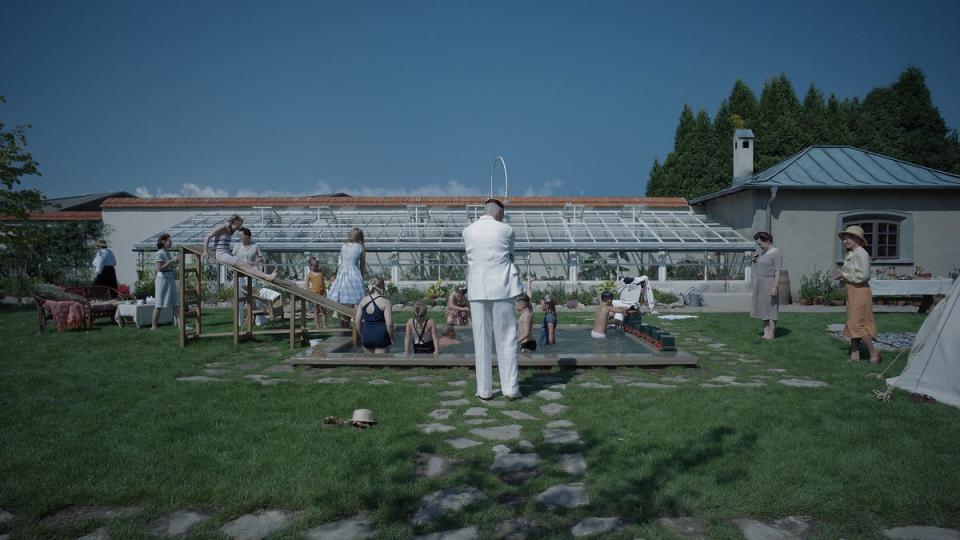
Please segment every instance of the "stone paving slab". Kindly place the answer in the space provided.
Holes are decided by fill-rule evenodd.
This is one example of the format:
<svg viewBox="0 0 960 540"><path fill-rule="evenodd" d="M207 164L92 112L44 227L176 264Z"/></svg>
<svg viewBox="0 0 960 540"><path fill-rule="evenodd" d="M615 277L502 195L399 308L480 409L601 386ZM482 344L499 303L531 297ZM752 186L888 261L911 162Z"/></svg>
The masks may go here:
<svg viewBox="0 0 960 540"><path fill-rule="evenodd" d="M434 375L426 375L422 376L412 376L403 378L404 381L411 382L416 382L420 383L425 382L433 382L441 380L441 377Z"/></svg>
<svg viewBox="0 0 960 540"><path fill-rule="evenodd" d="M179 377L175 380L183 382L224 382L224 379L221 379L203 375L199 375L197 376L189 376Z"/></svg>
<svg viewBox="0 0 960 540"><path fill-rule="evenodd" d="M113 519L127 517L142 513L143 508L139 507L114 507L92 506L71 506L41 520L41 525L51 527L60 527L80 524L87 521L94 520Z"/></svg>
<svg viewBox="0 0 960 540"><path fill-rule="evenodd" d="M510 472L525 469L535 468L541 461L540 455L535 453L516 454L510 453L503 453L496 455L493 463L490 468L490 472L497 473Z"/></svg>
<svg viewBox="0 0 960 540"><path fill-rule="evenodd" d="M391 381L384 379L371 379L368 383L368 384L376 386L386 385L391 384Z"/></svg>
<svg viewBox="0 0 960 540"><path fill-rule="evenodd" d="M820 388L829 386L829 384L822 381L799 379L782 379L777 381L780 384L791 387L814 388Z"/></svg>
<svg viewBox="0 0 960 540"><path fill-rule="evenodd" d="M466 528L444 531L423 535L413 537L413 540L476 540L479 538L477 526L472 526Z"/></svg>
<svg viewBox="0 0 960 540"><path fill-rule="evenodd" d="M515 410L500 411L505 415L516 420L537 420L537 418L524 412Z"/></svg>
<svg viewBox="0 0 960 540"><path fill-rule="evenodd" d="M579 453L572 454L561 454L559 464L561 468L565 473L577 476L582 475L586 473L587 467L584 456Z"/></svg>
<svg viewBox="0 0 960 540"><path fill-rule="evenodd" d="M458 387L467 385L467 381L465 380L457 380L459 381L455 381L447 382L448 385L452 386L456 386Z"/></svg>
<svg viewBox="0 0 960 540"><path fill-rule="evenodd" d="M495 445L495 446L491 448L492 452L496 455L508 453L512 452L510 448L504 445L500 444L501 445Z"/></svg>
<svg viewBox="0 0 960 540"><path fill-rule="evenodd" d="M960 540L960 530L926 526L907 526L887 529L882 531L883 536L892 540Z"/></svg>
<svg viewBox="0 0 960 540"><path fill-rule="evenodd" d="M627 524L624 519L617 517L589 517L584 519L571 528L571 534L575 537L584 537L593 536L610 533L622 528Z"/></svg>
<svg viewBox="0 0 960 540"><path fill-rule="evenodd" d="M456 399L454 400L441 401L440 404L441 407L455 407L464 405L468 405L472 402L466 399Z"/></svg>
<svg viewBox="0 0 960 540"><path fill-rule="evenodd" d="M463 460L444 456L422 453L417 453L414 458L414 475L418 478L433 478L454 470L463 464Z"/></svg>
<svg viewBox="0 0 960 540"><path fill-rule="evenodd" d="M320 384L346 384L349 380L348 378L336 377L329 377L327 378L319 378L316 382Z"/></svg>
<svg viewBox="0 0 960 540"><path fill-rule="evenodd" d="M295 371L295 366L288 364L278 364L265 368L262 373L268 374L291 373Z"/></svg>
<svg viewBox="0 0 960 540"><path fill-rule="evenodd" d="M261 540L274 533L288 526L298 516L297 512L282 510L271 510L261 509L249 514L241 516L223 525L219 530L225 535L236 540Z"/></svg>
<svg viewBox="0 0 960 540"><path fill-rule="evenodd" d="M479 428L471 429L470 433L482 438L490 440L503 441L515 440L520 438L522 429L520 425L513 424L486 428Z"/></svg>
<svg viewBox="0 0 960 540"><path fill-rule="evenodd" d="M229 370L225 369L208 368L203 370L204 374L210 376L216 377L219 376L227 375L231 372Z"/></svg>
<svg viewBox="0 0 960 540"><path fill-rule="evenodd" d="M88 534L79 537L75 540L109 540L110 538L109 534L106 527L100 527Z"/></svg>
<svg viewBox="0 0 960 540"><path fill-rule="evenodd" d="M464 449L480 445L482 443L477 441L465 438L459 437L457 438L447 439L447 443L454 447L456 449Z"/></svg>
<svg viewBox="0 0 960 540"><path fill-rule="evenodd" d="M769 523L762 522L752 518L738 518L729 521L736 526L747 540L800 540L807 537L814 531L815 526L811 518L796 516L788 516L788 517Z"/></svg>
<svg viewBox="0 0 960 540"><path fill-rule="evenodd" d="M552 403L547 405L541 406L540 409L543 413L549 416L554 416L563 412L569 409L568 406L557 403Z"/></svg>
<svg viewBox="0 0 960 540"><path fill-rule="evenodd" d="M501 540L523 540L536 534L538 530L538 526L536 522L528 521L522 518L517 518L504 521L500 523L495 527L494 538Z"/></svg>
<svg viewBox="0 0 960 540"><path fill-rule="evenodd" d="M586 382L578 384L580 387L592 389L609 389L613 386L605 384L593 382Z"/></svg>
<svg viewBox="0 0 960 540"><path fill-rule="evenodd" d="M474 419L464 420L462 423L465 425L474 426L478 425L493 424L497 423L497 420L492 419L488 418L476 418Z"/></svg>
<svg viewBox="0 0 960 540"><path fill-rule="evenodd" d="M557 400L562 398L564 396L559 392L548 390L541 390L535 393L537 396L543 399L550 400Z"/></svg>
<svg viewBox="0 0 960 540"><path fill-rule="evenodd" d="M451 409L438 409L429 413L428 416L434 419L439 420L446 420L451 416L454 411Z"/></svg>
<svg viewBox="0 0 960 540"><path fill-rule="evenodd" d="M574 508L586 506L590 504L590 500L582 483L572 483L563 485L553 486L536 496L536 500L542 504L552 508Z"/></svg>
<svg viewBox="0 0 960 540"><path fill-rule="evenodd" d="M437 423L428 423L426 424L417 424L420 431L426 434L437 433L445 433L453 431L457 428L445 424Z"/></svg>
<svg viewBox="0 0 960 540"><path fill-rule="evenodd" d="M666 389L677 388L676 385L663 384L659 383L643 382L635 382L627 385L627 386L639 388L652 389Z"/></svg>
<svg viewBox="0 0 960 540"><path fill-rule="evenodd" d="M466 410L463 414L465 416L479 417L483 417L487 416L487 409L482 407L471 407Z"/></svg>
<svg viewBox="0 0 960 540"><path fill-rule="evenodd" d="M582 442L579 435L576 431L572 430L546 429L543 432L544 443L561 445L572 444L578 444Z"/></svg>
<svg viewBox="0 0 960 540"><path fill-rule="evenodd" d="M422 499L420 507L410 521L415 525L423 525L437 519L443 515L461 510L472 504L488 499L478 488L462 485L433 492Z"/></svg>
<svg viewBox="0 0 960 540"><path fill-rule="evenodd" d="M11 513L3 509L0 509L0 524L13 520L15 516Z"/></svg>
<svg viewBox="0 0 960 540"><path fill-rule="evenodd" d="M528 449L526 450L533 449L535 446L530 441L524 440L520 440L517 444L518 447L524 449Z"/></svg>
<svg viewBox="0 0 960 540"><path fill-rule="evenodd" d="M689 382L690 379L682 375L678 375L676 376L665 376L660 378L661 381L675 383L682 383Z"/></svg>
<svg viewBox="0 0 960 540"><path fill-rule="evenodd" d="M443 397L451 397L455 398L463 396L464 391L460 390L449 390L447 391L442 391L437 394Z"/></svg>
<svg viewBox="0 0 960 540"><path fill-rule="evenodd" d="M153 521L149 527L150 533L155 536L173 536L184 535L196 526L210 519L212 514L205 512L186 510L177 510L169 514Z"/></svg>
<svg viewBox="0 0 960 540"><path fill-rule="evenodd" d="M615 375L610 378L617 384L626 384L638 381L638 377L629 376Z"/></svg>
<svg viewBox="0 0 960 540"><path fill-rule="evenodd" d="M698 520L691 517L668 517L666 518L660 518L656 520L659 525L667 529L683 539L690 540L711 540L706 527Z"/></svg>
<svg viewBox="0 0 960 540"><path fill-rule="evenodd" d="M561 428L574 427L574 425L571 421L562 419L560 420L551 421L546 424L546 428L553 428L551 429Z"/></svg>
<svg viewBox="0 0 960 540"><path fill-rule="evenodd" d="M341 520L310 529L303 533L303 537L307 540L358 540L370 538L377 534L370 519L365 516L355 516L355 517Z"/></svg>

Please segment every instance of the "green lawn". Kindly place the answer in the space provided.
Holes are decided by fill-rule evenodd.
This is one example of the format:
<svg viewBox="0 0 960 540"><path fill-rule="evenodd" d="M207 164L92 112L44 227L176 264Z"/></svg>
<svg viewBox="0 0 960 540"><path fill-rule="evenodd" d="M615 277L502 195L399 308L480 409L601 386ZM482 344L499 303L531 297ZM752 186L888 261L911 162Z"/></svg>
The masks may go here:
<svg viewBox="0 0 960 540"><path fill-rule="evenodd" d="M487 538L499 522L516 515L538 521L544 538L567 537L570 526L586 516L625 516L635 524L609 538L674 538L652 521L657 517L688 515L701 519L716 538L740 538L726 520L744 515L770 520L789 515L810 515L820 523L817 538L879 538L879 528L910 524L960 527L959 410L938 404L915 404L902 392L886 403L876 401L870 391L883 383L865 376L879 368L846 362L844 345L826 336L824 325L842 321L842 314L782 314L780 339L762 344L758 324L742 314L705 314L696 319L663 324L679 336L680 347L702 356L701 369L602 369L549 372L569 384L561 401L571 409L552 419L538 409L546 401L534 396L509 405L541 419L523 423L523 433L544 459L537 476L512 485L489 473L492 443L457 452L443 441L451 435L470 436L466 425L453 434L421 434L417 428L438 405L441 391L462 388L473 402L471 370L339 369L268 374L285 382L267 387L249 378L293 355L282 336L233 346L229 338L203 341L180 350L172 326L153 332L99 323L92 331L34 336L34 312L0 312L0 341L5 352L0 371L0 507L17 516L0 528L15 538L74 538L105 523L56 528L41 526L40 519L68 505L142 506L144 513L106 523L114 538L149 538L145 529L152 519L180 507L214 511L215 518L194 530L191 538L220 538L216 528L245 512L265 508L305 511L293 526L270 538L299 538L302 529L369 511L382 538L396 538L476 524ZM583 479L592 500L589 508L560 512L546 512L532 497L552 485L573 481L557 465L558 450L542 443L542 424L561 417L575 423L589 470ZM422 497L440 488L467 484L481 489L489 499L420 529L407 523ZM450 475L415 480L412 461L418 451L462 457L466 463ZM347 416L358 407L373 409L381 423L367 431L322 425L325 415ZM876 314L881 331L917 330L923 317L914 314ZM625 387L623 376L650 383L678 376L688 379L672 389ZM545 386L544 371L522 371L522 390L528 395ZM794 388L777 384L777 379L806 377L829 383L827 388ZM176 377L203 375L208 368L224 382L179 382ZM715 376L766 384L758 387L716 385ZM347 377L347 384L317 384L318 377ZM561 323L579 322L588 315L561 314ZM427 374L438 378L428 383L403 379ZM583 387L584 381L611 385L610 390ZM371 386L370 379L386 379L392 384ZM466 379L466 387L446 384ZM884 368L895 355L885 354ZM213 318L225 321L225 310Z"/></svg>

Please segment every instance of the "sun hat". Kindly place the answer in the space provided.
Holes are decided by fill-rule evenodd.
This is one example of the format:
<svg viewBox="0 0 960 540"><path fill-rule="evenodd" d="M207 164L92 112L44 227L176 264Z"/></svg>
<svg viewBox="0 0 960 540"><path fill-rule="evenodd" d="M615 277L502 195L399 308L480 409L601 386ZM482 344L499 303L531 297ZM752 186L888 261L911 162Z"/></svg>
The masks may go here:
<svg viewBox="0 0 960 540"><path fill-rule="evenodd" d="M866 245L867 243L863 229L857 225L850 225L842 232L837 235L841 238L842 240L844 236L850 236L858 240L862 245Z"/></svg>
<svg viewBox="0 0 960 540"><path fill-rule="evenodd" d="M368 409L358 409L353 411L352 417L350 423L355 425L358 424L376 424L372 411Z"/></svg>
<svg viewBox="0 0 960 540"><path fill-rule="evenodd" d="M96 247L101 248L108 248L108 244L105 239L101 239L96 241Z"/></svg>

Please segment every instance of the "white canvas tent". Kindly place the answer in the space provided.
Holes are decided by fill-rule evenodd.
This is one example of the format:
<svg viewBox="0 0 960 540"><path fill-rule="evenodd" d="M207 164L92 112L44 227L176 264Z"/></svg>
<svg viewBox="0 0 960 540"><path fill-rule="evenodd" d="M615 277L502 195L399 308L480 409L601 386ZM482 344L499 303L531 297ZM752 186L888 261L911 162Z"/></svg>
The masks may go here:
<svg viewBox="0 0 960 540"><path fill-rule="evenodd" d="M887 384L913 393L925 394L939 401L960 408L960 277L953 284L948 294L931 312L919 330L909 356L907 365L900 376L888 379Z"/></svg>

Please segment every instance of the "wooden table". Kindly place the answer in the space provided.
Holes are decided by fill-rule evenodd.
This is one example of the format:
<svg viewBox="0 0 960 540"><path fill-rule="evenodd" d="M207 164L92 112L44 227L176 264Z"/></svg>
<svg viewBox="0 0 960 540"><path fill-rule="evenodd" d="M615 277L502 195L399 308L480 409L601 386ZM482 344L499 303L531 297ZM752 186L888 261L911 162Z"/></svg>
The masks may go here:
<svg viewBox="0 0 960 540"><path fill-rule="evenodd" d="M917 313L926 313L932 306L935 295L946 295L953 284L953 280L945 279L872 279L869 283L873 297L896 296L922 296L921 303Z"/></svg>

